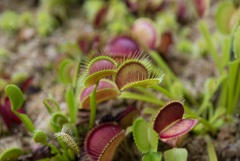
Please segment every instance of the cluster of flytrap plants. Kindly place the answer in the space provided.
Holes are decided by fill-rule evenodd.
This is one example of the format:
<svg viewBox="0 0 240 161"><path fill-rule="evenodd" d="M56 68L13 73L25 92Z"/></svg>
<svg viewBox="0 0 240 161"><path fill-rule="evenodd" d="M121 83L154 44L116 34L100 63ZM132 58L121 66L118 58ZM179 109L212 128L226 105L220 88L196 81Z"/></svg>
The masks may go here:
<svg viewBox="0 0 240 161"><path fill-rule="evenodd" d="M61 111L58 103L52 98L46 98L43 102L51 116L49 124L54 134L48 134L36 128L28 117L23 113L18 112L19 108L22 107L23 97L19 88L13 85L9 85L4 89L11 103L11 110L24 124L33 136L34 141L50 148L49 154L43 155L46 157L38 158L35 154L28 159L63 160L74 160L85 155L91 160L106 161L112 160L117 149L126 136L132 134L137 147L142 154L142 160L146 161L161 160L164 156L164 160L168 161L177 160L187 160L187 150L176 147L181 145L182 136L192 129L198 121L202 123L197 125L195 131L201 133L208 133L209 131L214 135L224 121L226 114L233 114L236 107L239 102L240 88L239 82L240 78L239 70L240 66L239 55L240 51L238 43L239 39L240 27L236 27L240 11L232 2L222 2L217 9L216 19L219 30L227 35L235 29L233 41L228 37L224 37L223 41L221 58L218 53L204 21L200 21L199 28L203 36L207 43L207 47L212 56L221 76L214 78L210 78L206 81L205 90L203 94L203 99L200 105L196 101L189 93L163 60L156 51L159 40L157 34L156 24L149 19L138 19L133 23L131 31L131 36L118 36L109 42L102 52L87 59L83 67L80 72L80 59L77 66L72 60L65 60L60 64L59 71L60 80L67 86L65 98L68 106L69 116ZM145 107L141 112L135 108L128 108L115 116L106 122L97 124L96 118L97 110L97 104L116 97L120 98L140 100L152 103L158 105L157 109ZM77 114L78 108L85 110L90 111L90 121L87 129L83 129L76 127ZM24 153L21 148L13 147L8 149L0 155L0 160L17 160ZM147 90L147 88L158 91L171 100L179 99L183 95L187 100L184 107L182 101L174 101L166 103ZM159 150L158 140L168 144L174 148L163 153L163 157ZM208 137L207 140L207 147L211 161L216 157L213 145ZM145 48L150 50L149 54L155 62L154 66L148 56L141 53L140 44ZM202 17L209 4L205 3L198 10L199 17ZM54 135L58 143L54 144L48 142ZM213 96L220 89L222 94L214 100ZM162 73L158 68L162 68L166 72L164 79ZM89 131L85 138L80 138L88 129ZM230 48L232 48L231 59L229 62ZM105 14L106 8L102 8L101 13ZM231 20L225 16L231 14ZM158 85L161 81L164 88ZM129 8L133 7L129 0ZM195 110L191 107L200 107ZM184 115L184 109L188 113ZM93 21L99 23L98 19ZM193 113L197 113L196 117ZM83 144L80 140L84 140Z"/></svg>
<svg viewBox="0 0 240 161"><path fill-rule="evenodd" d="M45 98L44 103L51 117L49 123L54 134L60 145L51 144L47 141L51 138L44 132L35 127L27 115L16 112L23 105L23 94L17 86L13 85L6 86L5 91L10 100L12 112L18 116L33 136L34 141L50 148L50 155L52 160L74 160L85 153L91 160L108 161L112 159L118 146L128 133L132 131L135 143L143 155L142 159L146 161L161 160L162 157L160 152L157 152L158 143L158 139L168 144L173 147L177 146L179 138L193 128L197 122L197 119L182 118L184 113L183 103L177 101L171 102L161 108L157 114L152 116L153 120L148 118L143 119L144 115L141 116L136 108L129 108L115 116L113 121L99 124L95 127L95 118L97 110L97 104L115 97L120 96L127 90L131 88L151 86L158 86L164 77L162 71L153 72L150 59L145 55L139 52L134 53L130 51L120 51L123 49L112 49L106 48L106 51L89 59L85 65L78 81L74 95L74 88L69 88L66 94L66 100L69 108L70 118L65 114L61 112L59 105L53 98ZM78 142L78 132L76 127L77 105L75 97L79 102L80 109L90 110L89 132L84 140L84 149L82 152ZM170 161L177 157L183 160L187 160L187 150L174 148L164 153L165 160ZM16 147L11 147L0 155L1 160L17 160L23 153L21 149ZM68 62L64 61L61 65L61 72L71 71L73 66ZM135 95L130 90L128 95ZM134 126L130 126L135 118ZM66 84L69 80L62 79ZM51 158L45 158L47 161ZM140 95L135 96L140 98ZM60 146L60 148L55 147Z"/></svg>

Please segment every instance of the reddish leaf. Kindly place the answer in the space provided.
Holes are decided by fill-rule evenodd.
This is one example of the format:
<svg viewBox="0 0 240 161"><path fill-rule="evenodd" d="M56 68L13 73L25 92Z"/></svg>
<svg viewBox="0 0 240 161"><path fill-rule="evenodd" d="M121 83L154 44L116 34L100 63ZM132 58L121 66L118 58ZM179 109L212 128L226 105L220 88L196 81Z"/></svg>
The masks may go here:
<svg viewBox="0 0 240 161"><path fill-rule="evenodd" d="M165 129L159 133L160 138L165 139L172 138L183 135L184 134L188 132L194 127L197 122L197 120L189 119L183 119L179 120L171 126L169 128Z"/></svg>
<svg viewBox="0 0 240 161"><path fill-rule="evenodd" d="M105 51L104 55L107 55L116 58L131 57L135 55L135 53L139 52L140 48L140 47L136 41L130 37L128 36L120 36L116 37L109 42L107 44L104 51Z"/></svg>
<svg viewBox="0 0 240 161"><path fill-rule="evenodd" d="M8 128L9 129L15 126L16 125L21 124L21 120L12 112L11 107L10 100L7 98L6 97L3 103L4 104L0 104L0 113L2 116L5 123ZM23 109L22 108L18 110L18 112L23 113Z"/></svg>
<svg viewBox="0 0 240 161"><path fill-rule="evenodd" d="M184 111L183 105L179 102L170 102L160 110L160 111L157 115L154 121L154 125L153 126L155 131L157 131L159 133L165 128L174 122L182 118Z"/></svg>
<svg viewBox="0 0 240 161"><path fill-rule="evenodd" d="M125 129L132 124L135 119L136 119L139 114L138 110L134 107L128 107L127 109L119 113L115 118L115 119L121 127Z"/></svg>
<svg viewBox="0 0 240 161"><path fill-rule="evenodd" d="M115 124L111 123L103 123L105 124L101 124L90 131L86 138L85 143L85 148L86 152L91 159L93 161L107 161L111 160L116 149L118 145L122 139L124 135L123 136L123 132L122 128Z"/></svg>
<svg viewBox="0 0 240 161"><path fill-rule="evenodd" d="M123 89L124 86L133 82L137 82L143 80L148 79L148 71L146 67L140 63L136 62L130 62L123 65L118 71L116 77L116 83L119 88L119 89Z"/></svg>

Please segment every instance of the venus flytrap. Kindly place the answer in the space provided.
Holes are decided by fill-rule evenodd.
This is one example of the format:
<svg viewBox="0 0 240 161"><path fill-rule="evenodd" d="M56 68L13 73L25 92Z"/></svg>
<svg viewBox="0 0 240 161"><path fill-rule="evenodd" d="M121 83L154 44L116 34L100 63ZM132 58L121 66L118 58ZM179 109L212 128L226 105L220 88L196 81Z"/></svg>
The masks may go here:
<svg viewBox="0 0 240 161"><path fill-rule="evenodd" d="M196 125L198 121L197 119L183 118L184 110L182 103L177 101L173 101L162 107L156 116L153 124L153 128L159 135L160 140L161 140L174 147L176 146L178 141L180 137L188 132Z"/></svg>
<svg viewBox="0 0 240 161"><path fill-rule="evenodd" d="M187 153L186 149L176 148L179 138L191 130L195 126L198 121L197 119L187 118L183 118L184 109L182 103L177 101L174 101L169 103L160 109L157 113L154 120L152 125L141 118L136 119L133 125L132 129L134 140L138 148L143 154L142 160L144 161L159 160L163 159L161 153L157 152L158 143L158 139L168 144L174 148L164 152L164 159L167 161L172 161L177 158L182 161L187 161ZM156 113L154 112L148 111L152 114Z"/></svg>
<svg viewBox="0 0 240 161"><path fill-rule="evenodd" d="M115 116L114 119L118 124L118 125L124 129L126 129L132 125L134 121L140 114L138 109L134 107L128 107L128 108L123 111L122 111Z"/></svg>
<svg viewBox="0 0 240 161"><path fill-rule="evenodd" d="M133 24L131 31L132 35L138 40L139 40L142 45L148 49L156 49L157 46L160 40L159 39L159 35L158 33L156 24L150 19L144 18L138 18ZM143 36L144 38L144 39L142 38Z"/></svg>
<svg viewBox="0 0 240 161"><path fill-rule="evenodd" d="M84 4L83 8L87 14L87 18L93 25L93 26L97 28L103 25L106 21L106 16L108 11L108 7L104 5L104 2L100 1L86 1Z"/></svg>
<svg viewBox="0 0 240 161"><path fill-rule="evenodd" d="M113 123L104 123L102 124L101 124L92 129L87 135L85 139L84 146L86 152L88 156L91 161L107 161L112 160L113 157L116 150L116 149L124 137L125 136L124 131L121 127Z"/></svg>
<svg viewBox="0 0 240 161"><path fill-rule="evenodd" d="M118 89L118 88L114 82L110 80L104 78L100 80L96 90L96 102L97 104L110 99L118 96L120 92ZM90 98L91 94L96 86L97 85L93 85L89 87L85 87L81 89L80 96L80 109L90 109Z"/></svg>
<svg viewBox="0 0 240 161"><path fill-rule="evenodd" d="M133 57L141 54L140 50L141 50L140 46L135 39L130 36L123 35L121 36L117 36L113 38L108 42L107 43L103 50L103 55L106 55L112 57L116 62L121 63L124 59Z"/></svg>
<svg viewBox="0 0 240 161"><path fill-rule="evenodd" d="M110 76L116 74L117 64L111 57L107 56L98 56L94 58L93 58L88 64L85 71L86 73L86 77L84 81L84 85L87 87L88 87L97 83L100 79L110 75Z"/></svg>
<svg viewBox="0 0 240 161"><path fill-rule="evenodd" d="M120 90L124 90L137 86L144 86L144 87L151 84L159 84L162 80L164 76L164 75L161 71L157 73L152 73L151 70L151 61L147 58L149 57L139 56L135 57L128 59L127 59L118 67L116 75L115 81L117 85Z"/></svg>
<svg viewBox="0 0 240 161"><path fill-rule="evenodd" d="M184 109L182 103L177 101L174 101L169 103L160 109L159 113L156 116L153 125L153 129L158 133L160 140L174 147L173 149L168 150L164 152L164 159L167 161L173 161L177 158L182 161L186 161L187 159L187 150L182 148L176 148L179 138L188 132L196 125L198 121L197 119L187 118L181 118L183 117Z"/></svg>
<svg viewBox="0 0 240 161"><path fill-rule="evenodd" d="M81 85L83 83L86 88L95 84L95 86L90 96L90 105L91 109L90 116L90 121L89 128L92 128L94 124L96 113L96 95L98 86L101 79L107 76L111 76L115 74L116 72L117 64L111 57L107 56L98 56L94 58L87 64L86 65L85 70L83 74L82 78L79 79L80 82L80 87L83 87L83 85ZM85 97L87 96L83 96L81 99Z"/></svg>
<svg viewBox="0 0 240 161"><path fill-rule="evenodd" d="M57 151L55 151L55 155L53 158L53 160L58 160L62 161L67 160L73 160L75 159L75 155L79 156L80 155L80 151L78 146L74 138L73 137L72 132L74 132L75 133L73 124L69 122L69 118L64 114L61 112L60 107L57 101L52 98L49 97L49 98L44 99L43 103L47 109L51 117L50 123L54 132L54 136L58 141L58 142L60 145L60 149ZM57 147L51 144L51 150L52 150Z"/></svg>
<svg viewBox="0 0 240 161"><path fill-rule="evenodd" d="M70 127L71 127L70 124L65 124L60 132L55 133L54 136L56 138L60 141L66 144L67 147L74 153L76 154L74 155L80 156L80 149L77 143L73 137L72 131ZM74 158L76 157L72 158L72 160L76 159Z"/></svg>
<svg viewBox="0 0 240 161"><path fill-rule="evenodd" d="M157 72L152 72L151 62L147 56L145 55L138 55L131 58L128 58L119 65L115 79L115 81L119 89L122 91L120 97L123 98L133 99L137 100L141 100L161 105L164 103L160 100L159 100L154 96L143 94L145 95L140 95L135 93L129 92L126 91L126 89L138 87L146 87L152 85L158 85L162 80L164 76L163 72L158 70Z"/></svg>
<svg viewBox="0 0 240 161"><path fill-rule="evenodd" d="M43 102L43 103L47 109L48 111L51 116L51 118L50 123L54 132L58 132L62 130L63 125L69 123L68 117L64 114L61 112L60 107L57 101L52 98L48 97L50 98L45 98Z"/></svg>

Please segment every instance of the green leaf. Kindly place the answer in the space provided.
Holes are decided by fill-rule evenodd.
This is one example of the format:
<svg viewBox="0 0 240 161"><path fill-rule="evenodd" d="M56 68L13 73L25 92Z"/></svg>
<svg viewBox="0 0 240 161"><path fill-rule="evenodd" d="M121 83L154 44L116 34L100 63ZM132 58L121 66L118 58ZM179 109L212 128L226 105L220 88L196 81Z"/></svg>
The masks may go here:
<svg viewBox="0 0 240 161"><path fill-rule="evenodd" d="M43 103L47 109L49 113L50 114L54 114L52 113L59 112L60 111L60 107L58 103L55 99L51 98L45 98L43 101Z"/></svg>
<svg viewBox="0 0 240 161"><path fill-rule="evenodd" d="M67 116L63 114L58 112L59 113L54 113L52 116L52 122L57 126L62 128L63 125L67 123L69 123Z"/></svg>
<svg viewBox="0 0 240 161"><path fill-rule="evenodd" d="M165 161L176 161L176 157L177 159L177 161L187 161L187 159L188 153L186 149L182 148L175 148L168 150L164 152L164 157Z"/></svg>
<svg viewBox="0 0 240 161"><path fill-rule="evenodd" d="M28 130L29 131L32 133L34 132L35 128L35 127L32 122L30 118L25 114L19 113L17 111L13 111L15 115L17 115L19 118L23 123Z"/></svg>
<svg viewBox="0 0 240 161"><path fill-rule="evenodd" d="M209 136L206 136L205 139L207 143L207 149L209 161L218 161L215 149L212 141Z"/></svg>
<svg viewBox="0 0 240 161"><path fill-rule="evenodd" d="M34 132L33 139L36 143L40 143L44 145L47 144L47 137L46 133L42 132L44 131L39 130L35 130Z"/></svg>
<svg viewBox="0 0 240 161"><path fill-rule="evenodd" d="M18 161L19 155L20 157L23 153L21 149L16 147L8 149L7 150L3 152L0 156L0 161L9 161L7 160L12 161Z"/></svg>
<svg viewBox="0 0 240 161"><path fill-rule="evenodd" d="M5 88L5 92L10 100L11 104L11 107L12 111L15 111L21 108L23 104L24 100L23 94L19 87L15 86L17 85L9 84L11 85L7 85Z"/></svg>
<svg viewBox="0 0 240 161"><path fill-rule="evenodd" d="M72 81L73 76L70 74L72 73L71 70L72 72L73 62L69 59L62 61L59 67L59 73L58 73L60 80L63 84L70 84Z"/></svg>
<svg viewBox="0 0 240 161"><path fill-rule="evenodd" d="M158 152L150 152L146 154L142 157L142 161L161 161L162 159L162 154Z"/></svg>
<svg viewBox="0 0 240 161"><path fill-rule="evenodd" d="M19 118L24 124L29 131L32 132L36 129L35 128L32 122L28 116L24 114L20 113L17 112L17 110L21 108L23 104L24 100L23 94L21 90L16 85L10 84L5 87L5 92L9 99L10 99L11 105L11 109L15 115L17 115Z"/></svg>
<svg viewBox="0 0 240 161"><path fill-rule="evenodd" d="M238 59L229 63L229 72L227 80L228 94L228 99L227 112L228 114L232 114L234 111L236 107L237 103L239 99L238 92L240 91L238 91L240 87L239 86L239 78L240 72L239 74L240 68L240 59Z"/></svg>
<svg viewBox="0 0 240 161"><path fill-rule="evenodd" d="M216 23L218 28L222 33L226 34L230 33L230 22L232 14L234 13L236 9L235 10L234 4L230 1L221 1L223 2L219 3L215 16L216 16Z"/></svg>
<svg viewBox="0 0 240 161"><path fill-rule="evenodd" d="M142 118L137 118L139 119L136 119L133 125L133 134L134 140L139 150L143 153L149 153L147 152L152 151L156 152L157 151L158 141L158 135L146 121Z"/></svg>
<svg viewBox="0 0 240 161"><path fill-rule="evenodd" d="M233 47L234 54L236 58L240 58L240 44L239 46L240 42L240 26L239 24L234 34Z"/></svg>
<svg viewBox="0 0 240 161"><path fill-rule="evenodd" d="M70 120L72 124L73 123L75 124L77 117L77 112L78 110L76 101L74 95L74 93L72 89L68 89L65 95L65 99L67 103L69 111L70 116Z"/></svg>

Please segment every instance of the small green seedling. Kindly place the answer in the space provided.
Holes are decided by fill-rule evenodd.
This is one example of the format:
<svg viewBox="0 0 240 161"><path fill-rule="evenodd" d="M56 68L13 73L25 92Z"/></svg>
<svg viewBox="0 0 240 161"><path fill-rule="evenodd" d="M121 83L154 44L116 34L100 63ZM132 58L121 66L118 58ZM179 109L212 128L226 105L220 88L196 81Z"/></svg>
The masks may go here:
<svg viewBox="0 0 240 161"><path fill-rule="evenodd" d="M145 161L160 161L162 156L161 157L161 153L157 152L158 144L158 135L153 129L148 122L146 122L143 118L139 118L135 120L135 121L132 128L133 136L135 143L143 155L142 160Z"/></svg>
<svg viewBox="0 0 240 161"><path fill-rule="evenodd" d="M19 24L18 18L19 18L18 14L16 12L9 10L7 10L3 12L0 17L0 29L8 33L12 33L16 32L19 28L20 27Z"/></svg>
<svg viewBox="0 0 240 161"><path fill-rule="evenodd" d="M44 11L39 11L41 12L38 12L36 19L36 24L35 24L37 31L40 36L46 36L53 32L55 29L57 25L57 23L56 19L53 18L48 12Z"/></svg>
<svg viewBox="0 0 240 161"><path fill-rule="evenodd" d="M6 86L5 91L6 94L10 100L11 104L11 109L14 114L18 116L21 121L22 121L25 126L29 131L29 132L33 133L34 137L33 138L35 142L40 142L38 143L46 144L47 142L47 137L45 133L40 130L37 130L30 119L26 114L20 113L17 110L22 107L24 100L23 94L21 90L15 85L11 84Z"/></svg>

